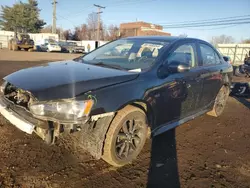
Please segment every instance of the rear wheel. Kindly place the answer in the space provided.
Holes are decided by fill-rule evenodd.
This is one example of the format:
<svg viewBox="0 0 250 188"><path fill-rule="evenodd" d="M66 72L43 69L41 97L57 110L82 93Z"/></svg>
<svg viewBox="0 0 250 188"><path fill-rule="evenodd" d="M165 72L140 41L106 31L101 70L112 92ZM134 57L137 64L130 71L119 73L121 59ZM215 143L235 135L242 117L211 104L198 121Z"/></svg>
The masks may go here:
<svg viewBox="0 0 250 188"><path fill-rule="evenodd" d="M147 137L147 133L148 127L147 122L147 118L144 112L140 109L129 105L123 109L119 111L112 122L108 131L106 135L106 139L104 145L103 155L102 158L107 162L112 165L117 167L125 165L129 163L138 156L144 145Z"/></svg>
<svg viewBox="0 0 250 188"><path fill-rule="evenodd" d="M228 98L230 92L229 87L225 86L223 86L219 91L215 100L214 107L213 105L213 110L207 113L209 115L216 117L220 116L223 112Z"/></svg>

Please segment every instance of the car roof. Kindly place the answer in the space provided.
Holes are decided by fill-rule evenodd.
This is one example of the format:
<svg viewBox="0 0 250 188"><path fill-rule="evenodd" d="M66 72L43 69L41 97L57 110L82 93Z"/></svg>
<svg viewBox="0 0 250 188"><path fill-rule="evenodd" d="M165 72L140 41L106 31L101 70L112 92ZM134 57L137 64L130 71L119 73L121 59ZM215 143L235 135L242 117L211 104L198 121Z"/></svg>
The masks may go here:
<svg viewBox="0 0 250 188"><path fill-rule="evenodd" d="M172 36L137 36L135 37L128 37L125 39L136 39L151 40L155 40L168 42L172 42L184 40L190 40L201 41L206 43L208 42L199 39L193 38L180 37Z"/></svg>
<svg viewBox="0 0 250 188"><path fill-rule="evenodd" d="M151 40L155 40L164 41L171 42L176 40L181 39L181 37L165 36L138 36L134 37L126 37L126 39L138 39Z"/></svg>

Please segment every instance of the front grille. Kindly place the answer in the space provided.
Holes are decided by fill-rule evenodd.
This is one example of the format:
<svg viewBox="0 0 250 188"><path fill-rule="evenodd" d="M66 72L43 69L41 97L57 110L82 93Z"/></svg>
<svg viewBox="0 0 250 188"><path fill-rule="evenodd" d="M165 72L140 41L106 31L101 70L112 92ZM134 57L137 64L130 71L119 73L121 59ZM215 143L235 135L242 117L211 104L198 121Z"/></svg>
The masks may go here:
<svg viewBox="0 0 250 188"><path fill-rule="evenodd" d="M33 116L30 112L30 111L23 107L15 104L11 101L5 97L2 97L0 100L2 100L2 102L6 105L8 109L10 109L16 113L20 116L34 125L38 127L40 127L46 129L48 128L48 122L46 121L41 120L34 117Z"/></svg>
<svg viewBox="0 0 250 188"><path fill-rule="evenodd" d="M12 102L14 104L23 107L28 110L29 110L29 105L33 100L33 99L30 93L21 89L20 89L9 83L8 83L4 91L4 96L7 100Z"/></svg>
<svg viewBox="0 0 250 188"><path fill-rule="evenodd" d="M29 104L31 104L34 100L32 96L32 95L27 92L17 88L11 84L8 83L4 91L4 95L1 95L0 93L0 97L2 101L7 107L9 109L10 109L15 112L26 120L33 124L33 125L46 129L48 128L48 122L35 118L32 114L29 109Z"/></svg>

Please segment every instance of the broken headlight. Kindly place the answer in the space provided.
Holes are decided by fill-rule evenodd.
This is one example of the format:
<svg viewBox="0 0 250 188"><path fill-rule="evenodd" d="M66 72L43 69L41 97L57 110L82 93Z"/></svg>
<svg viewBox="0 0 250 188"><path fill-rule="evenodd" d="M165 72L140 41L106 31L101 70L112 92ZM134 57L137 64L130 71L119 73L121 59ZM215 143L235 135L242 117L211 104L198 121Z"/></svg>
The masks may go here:
<svg viewBox="0 0 250 188"><path fill-rule="evenodd" d="M4 93L7 83L6 80L0 87L0 93Z"/></svg>
<svg viewBox="0 0 250 188"><path fill-rule="evenodd" d="M38 116L42 116L52 118L58 120L62 120L60 121L66 120L70 121L71 120L76 120L80 118L88 116L92 108L93 104L93 100L87 100L85 101L65 101L55 102L37 103L33 104L30 106L30 110L34 115Z"/></svg>

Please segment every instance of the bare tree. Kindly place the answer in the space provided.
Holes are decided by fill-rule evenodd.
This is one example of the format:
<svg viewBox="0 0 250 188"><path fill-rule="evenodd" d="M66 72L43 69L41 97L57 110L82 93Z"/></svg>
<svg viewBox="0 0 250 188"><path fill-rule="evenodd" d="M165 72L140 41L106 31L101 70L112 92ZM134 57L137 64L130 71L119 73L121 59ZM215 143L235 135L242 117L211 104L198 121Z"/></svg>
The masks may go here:
<svg viewBox="0 0 250 188"><path fill-rule="evenodd" d="M72 36L72 34L70 30L67 30L63 31L63 38L66 40L70 40Z"/></svg>
<svg viewBox="0 0 250 188"><path fill-rule="evenodd" d="M111 24L108 28L107 35L106 36L106 40L113 41L111 40L115 40L119 38L120 38L119 33L119 27L118 27L115 25Z"/></svg>
<svg viewBox="0 0 250 188"><path fill-rule="evenodd" d="M63 28L57 27L56 30L56 34L58 34L60 39L66 39L64 37L64 33L63 35L64 31ZM42 29L41 30L40 32L43 33L51 33L52 31L52 26L50 25L48 25Z"/></svg>
<svg viewBox="0 0 250 188"><path fill-rule="evenodd" d="M243 41L240 43L249 44L250 44L250 38L248 39L241 40Z"/></svg>
<svg viewBox="0 0 250 188"><path fill-rule="evenodd" d="M231 36L223 35L219 35L221 36L216 36L212 37L211 41L210 41L215 47L218 43L219 44L234 43L235 41L233 37Z"/></svg>
<svg viewBox="0 0 250 188"><path fill-rule="evenodd" d="M180 34L179 37L185 38L189 36L185 33L182 34Z"/></svg>
<svg viewBox="0 0 250 188"><path fill-rule="evenodd" d="M96 36L98 25L98 17L97 13L93 13L95 12L91 13L88 16L87 20L88 32L88 36L89 40L96 40L96 38L97 34Z"/></svg>

